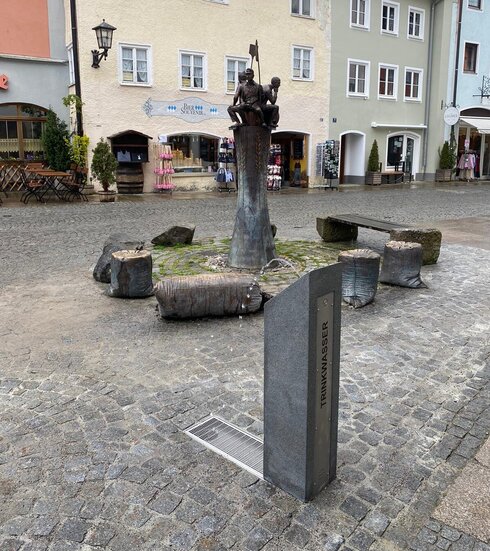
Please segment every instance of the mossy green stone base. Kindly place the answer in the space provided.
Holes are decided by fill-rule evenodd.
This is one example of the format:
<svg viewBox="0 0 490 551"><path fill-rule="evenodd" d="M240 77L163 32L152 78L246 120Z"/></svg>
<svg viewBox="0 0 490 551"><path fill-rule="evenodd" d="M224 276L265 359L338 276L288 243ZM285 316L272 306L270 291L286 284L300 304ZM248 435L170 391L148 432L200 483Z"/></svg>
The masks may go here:
<svg viewBox="0 0 490 551"><path fill-rule="evenodd" d="M262 274L257 270L236 270L236 272L249 273L251 282L256 276L263 291L274 294L280 291L295 281L303 274L313 269L336 263L339 252L352 247L344 245L329 244L319 241L290 241L276 240L275 244L277 257L290 263L291 267L273 265ZM230 247L230 239L213 239L209 238L189 245L182 245L170 248L166 247L155 246L152 252L154 266L153 279L155 283L170 276L185 275L194 275L208 273L230 272L230 268L227 263L227 258Z"/></svg>

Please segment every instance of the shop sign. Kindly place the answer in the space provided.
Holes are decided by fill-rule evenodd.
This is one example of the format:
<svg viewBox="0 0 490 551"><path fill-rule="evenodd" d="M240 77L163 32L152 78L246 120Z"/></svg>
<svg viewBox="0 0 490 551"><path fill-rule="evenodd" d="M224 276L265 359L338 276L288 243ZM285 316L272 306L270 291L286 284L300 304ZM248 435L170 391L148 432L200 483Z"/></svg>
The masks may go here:
<svg viewBox="0 0 490 551"><path fill-rule="evenodd" d="M143 108L148 117L161 116L169 116L179 118L192 123L197 123L209 119L228 119L229 117L227 110L228 105L220 104L211 104L199 98L194 98L190 97L182 100L168 101L155 101L150 98L144 103Z"/></svg>
<svg viewBox="0 0 490 551"><path fill-rule="evenodd" d="M445 111L443 116L444 120L444 121L447 125L452 126L456 124L459 120L459 110L455 107L448 107Z"/></svg>
<svg viewBox="0 0 490 551"><path fill-rule="evenodd" d="M0 89L7 90L8 88L8 76L4 74L1 74L0 77Z"/></svg>

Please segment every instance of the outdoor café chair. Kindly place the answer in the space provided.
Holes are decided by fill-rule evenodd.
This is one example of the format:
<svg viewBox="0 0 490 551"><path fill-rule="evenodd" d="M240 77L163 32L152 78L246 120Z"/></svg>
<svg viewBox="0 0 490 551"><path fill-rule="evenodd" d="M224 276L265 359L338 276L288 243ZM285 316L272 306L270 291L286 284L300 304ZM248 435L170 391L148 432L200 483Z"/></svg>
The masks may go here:
<svg viewBox="0 0 490 551"><path fill-rule="evenodd" d="M69 170L70 176L64 179L62 183L65 188L63 195L64 199L68 201L76 199L80 199L88 202L87 198L83 191L85 187L87 178L87 170L77 167Z"/></svg>
<svg viewBox="0 0 490 551"><path fill-rule="evenodd" d="M6 186L7 183L6 178L6 165L2 164L0 164L0 191L4 193L7 198L8 196L4 186ZM2 200L0 196L0 203L2 203Z"/></svg>
<svg viewBox="0 0 490 551"><path fill-rule="evenodd" d="M38 178L33 175L26 169L21 169L20 172L21 176L22 186L23 193L21 197L21 201L26 205L31 197L35 197L37 201L41 202L45 202L43 198L46 191L46 182L43 178Z"/></svg>

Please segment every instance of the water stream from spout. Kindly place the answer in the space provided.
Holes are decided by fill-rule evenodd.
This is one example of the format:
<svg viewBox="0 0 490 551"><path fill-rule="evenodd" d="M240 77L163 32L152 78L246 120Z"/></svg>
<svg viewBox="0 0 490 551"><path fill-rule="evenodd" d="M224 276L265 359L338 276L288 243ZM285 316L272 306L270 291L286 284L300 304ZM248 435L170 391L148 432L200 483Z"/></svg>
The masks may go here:
<svg viewBox="0 0 490 551"><path fill-rule="evenodd" d="M301 277L301 273L297 269L289 260L279 257L275 257L268 262L261 268L259 273L255 274L253 278L249 287L248 287L246 296L241 306L242 311L245 312L247 307L250 303L252 299L252 294L254 286L258 286L258 282L268 268L276 269L280 267L286 267L292 269L297 278Z"/></svg>

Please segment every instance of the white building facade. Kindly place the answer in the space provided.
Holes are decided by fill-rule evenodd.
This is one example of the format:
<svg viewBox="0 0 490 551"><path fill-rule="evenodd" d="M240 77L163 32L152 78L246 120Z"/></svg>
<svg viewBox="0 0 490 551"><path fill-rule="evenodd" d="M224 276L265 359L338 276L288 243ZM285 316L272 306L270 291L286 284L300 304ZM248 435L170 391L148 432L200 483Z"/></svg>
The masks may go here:
<svg viewBox="0 0 490 551"><path fill-rule="evenodd" d="M223 138L233 138L227 108L232 103L239 72L250 66L249 44L258 41L260 70L257 61L252 61L256 80L266 85L274 75L282 79L277 102L280 108L280 120L271 140L282 150L281 164L285 183L291 181L294 168L299 162L304 181L314 181L315 145L327 137L330 45L327 30L329 26L329 5L321 0L276 0L274 6L261 0L189 0L184 3L176 3L169 0L145 0L137 6L108 0L84 0L76 2L81 97L83 102L83 125L92 149L100 138L106 138L130 131L149 138L148 159L144 158L144 191L152 191L154 187L154 166L152 148L159 140L170 142L174 151L174 182L177 189L215 189L214 175L220 144ZM112 47L98 68L93 68L91 52L96 46L96 38L93 30L103 19L115 27ZM70 19L70 0L65 0L66 18ZM67 46L73 41L68 31L66 38Z"/></svg>

